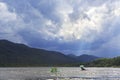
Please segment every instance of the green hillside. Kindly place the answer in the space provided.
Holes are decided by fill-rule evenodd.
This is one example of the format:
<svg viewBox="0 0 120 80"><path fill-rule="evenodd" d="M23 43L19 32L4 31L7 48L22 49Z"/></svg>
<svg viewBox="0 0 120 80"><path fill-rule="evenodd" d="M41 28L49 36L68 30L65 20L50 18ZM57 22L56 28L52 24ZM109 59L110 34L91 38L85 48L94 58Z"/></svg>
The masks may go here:
<svg viewBox="0 0 120 80"><path fill-rule="evenodd" d="M116 57L114 58L105 58L96 60L92 62L86 64L86 66L93 67L120 67L120 57Z"/></svg>

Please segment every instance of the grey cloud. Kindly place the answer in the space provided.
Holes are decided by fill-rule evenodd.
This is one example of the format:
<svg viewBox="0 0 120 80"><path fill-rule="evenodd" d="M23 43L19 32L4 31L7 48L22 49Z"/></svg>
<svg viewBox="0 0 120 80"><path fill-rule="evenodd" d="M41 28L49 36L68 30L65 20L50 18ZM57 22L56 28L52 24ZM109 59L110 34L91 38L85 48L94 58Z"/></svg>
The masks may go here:
<svg viewBox="0 0 120 80"><path fill-rule="evenodd" d="M119 24L120 18L120 9L119 11L120 5L119 7L120 2L117 0L114 1L110 0L81 0L76 0L78 1L72 0L69 1L65 0L59 0L61 1L55 0L34 0L36 1L30 0L0 0L7 5L8 11L4 13L10 13L16 15L17 20L13 20L13 21L9 20L9 22L3 22L4 19L1 18L0 23L0 39L6 39L10 40L14 42L19 41L17 42L25 43L33 47L45 48L45 49L61 51L62 52L69 53L82 54L82 53L93 54L102 56L109 55L104 52L110 53L110 56L114 56L114 54L111 54L116 50L117 50L115 56L116 54L117 56L120 51L116 48L119 46L115 46L119 43L119 41L115 42L114 49L110 49L112 48L108 45L112 45L111 40L114 42L115 41L115 37L120 35L119 28L120 22ZM8 18L12 16L8 16L7 15L7 20ZM104 48L103 45L107 45Z"/></svg>

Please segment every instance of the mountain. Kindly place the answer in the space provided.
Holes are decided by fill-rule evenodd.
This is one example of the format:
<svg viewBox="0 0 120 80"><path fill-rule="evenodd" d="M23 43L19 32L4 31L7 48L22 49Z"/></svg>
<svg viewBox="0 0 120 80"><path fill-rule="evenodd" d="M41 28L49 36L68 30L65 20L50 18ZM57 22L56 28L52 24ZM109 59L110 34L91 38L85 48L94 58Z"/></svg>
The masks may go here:
<svg viewBox="0 0 120 80"><path fill-rule="evenodd" d="M70 56L69 57L74 59L78 57L77 56L73 54L69 54L66 56Z"/></svg>
<svg viewBox="0 0 120 80"><path fill-rule="evenodd" d="M19 44L10 42L6 40L0 40L0 66L15 66L13 65L18 66L31 66L31 65L35 66L39 65L37 66L44 65L52 65L59 64L74 63L72 62L76 61L71 58L59 52L51 51L49 51L41 49L32 48L27 46L23 44Z"/></svg>
<svg viewBox="0 0 120 80"><path fill-rule="evenodd" d="M59 52L54 51L50 51L42 49L40 49L32 48L23 44L14 43L6 40L0 40L0 66L50 66L57 65L74 64L84 62L89 62L94 60L98 58L98 57L90 55L85 55L85 54L80 56L76 56L72 54L68 55L65 55Z"/></svg>
<svg viewBox="0 0 120 80"><path fill-rule="evenodd" d="M90 62L95 60L99 58L100 57L98 57L91 55L84 54L77 57L78 62L79 61L84 62Z"/></svg>
<svg viewBox="0 0 120 80"><path fill-rule="evenodd" d="M78 62L90 62L100 58L101 57L98 57L91 55L84 54L79 56L77 56L73 54L69 54L68 56L74 59Z"/></svg>
<svg viewBox="0 0 120 80"><path fill-rule="evenodd" d="M93 67L120 67L120 56L112 58L104 58L93 61L86 64L86 66Z"/></svg>

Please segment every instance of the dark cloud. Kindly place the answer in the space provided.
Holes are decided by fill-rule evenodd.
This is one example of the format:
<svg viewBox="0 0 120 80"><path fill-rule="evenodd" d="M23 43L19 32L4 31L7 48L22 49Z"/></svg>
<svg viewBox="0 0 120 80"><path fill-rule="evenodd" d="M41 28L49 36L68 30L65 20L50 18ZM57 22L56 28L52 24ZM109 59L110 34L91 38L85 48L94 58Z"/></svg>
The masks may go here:
<svg viewBox="0 0 120 80"><path fill-rule="evenodd" d="M32 47L42 48L50 50L54 50L63 52L67 54L69 53L73 53L77 55L88 53L86 54L92 54L100 56L105 56L109 55L109 57L119 55L120 50L119 49L119 45L120 33L119 29L120 23L119 24L120 18L120 1L116 0L112 1L113 0L105 0L107 1L102 0L98 1L98 0L69 0L70 1L64 0L59 0L61 1L55 0L34 0L36 1L30 0L0 0L0 12L1 10L0 17L0 39L7 39L14 42L24 43Z"/></svg>

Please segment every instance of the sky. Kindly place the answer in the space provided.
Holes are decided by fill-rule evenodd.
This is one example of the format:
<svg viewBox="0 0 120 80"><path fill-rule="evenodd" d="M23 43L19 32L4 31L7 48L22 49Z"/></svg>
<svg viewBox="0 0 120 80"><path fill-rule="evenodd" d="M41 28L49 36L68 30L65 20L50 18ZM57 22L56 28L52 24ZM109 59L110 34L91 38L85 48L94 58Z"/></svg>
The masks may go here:
<svg viewBox="0 0 120 80"><path fill-rule="evenodd" d="M14 42L18 43L22 43L32 47L38 48L55 51L59 51L65 54L73 54L77 55L86 54L94 55L102 57L111 57L120 56L120 0L0 0L0 39L5 39Z"/></svg>

